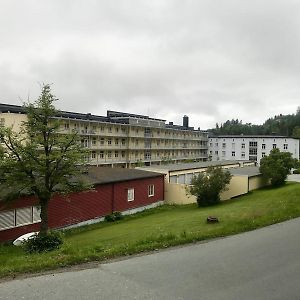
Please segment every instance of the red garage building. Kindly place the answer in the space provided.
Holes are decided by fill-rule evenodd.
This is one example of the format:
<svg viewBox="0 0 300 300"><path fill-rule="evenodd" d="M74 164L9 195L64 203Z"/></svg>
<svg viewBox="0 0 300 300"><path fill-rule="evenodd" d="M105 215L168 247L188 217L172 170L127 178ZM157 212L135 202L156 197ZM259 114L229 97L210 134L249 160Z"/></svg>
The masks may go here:
<svg viewBox="0 0 300 300"><path fill-rule="evenodd" d="M60 228L72 226L78 226L101 221L104 216L110 214L115 211L120 211L126 214L133 213L137 211L156 206L162 203L164 196L164 175L158 173L132 169L111 168L99 167L90 167L86 176L93 185L94 189L77 193L73 193L66 197L59 195L55 195L49 204L49 228ZM40 225L39 208L37 199L32 196L28 196L9 203L0 203L0 242L12 240L25 233L35 231L39 231Z"/></svg>

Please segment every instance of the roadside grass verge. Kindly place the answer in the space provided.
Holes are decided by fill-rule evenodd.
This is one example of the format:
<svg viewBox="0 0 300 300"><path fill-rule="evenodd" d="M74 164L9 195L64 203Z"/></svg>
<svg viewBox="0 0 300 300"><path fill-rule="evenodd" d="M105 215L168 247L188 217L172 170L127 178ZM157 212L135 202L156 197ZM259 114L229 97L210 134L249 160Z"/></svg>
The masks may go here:
<svg viewBox="0 0 300 300"><path fill-rule="evenodd" d="M101 223L70 230L64 232L64 245L59 249L48 253L34 254L26 254L22 248L9 245L0 245L0 277L13 276L20 273L30 273L53 269L90 261L102 261L111 258L134 254L207 239L226 236L258 228L300 216L300 183L288 183L284 186L279 188L266 188L255 191L243 196L224 202L219 205L212 207L199 208L195 205L171 206L166 205L126 217L122 220L114 223ZM206 224L206 218L210 215L218 216L220 222L216 224Z"/></svg>

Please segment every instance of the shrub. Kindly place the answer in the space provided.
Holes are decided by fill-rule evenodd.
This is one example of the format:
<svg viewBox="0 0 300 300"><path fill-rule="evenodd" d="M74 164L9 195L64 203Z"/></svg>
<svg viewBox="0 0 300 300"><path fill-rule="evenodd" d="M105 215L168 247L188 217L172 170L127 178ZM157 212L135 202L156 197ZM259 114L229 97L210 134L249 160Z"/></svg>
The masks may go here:
<svg viewBox="0 0 300 300"><path fill-rule="evenodd" d="M38 235L28 240L23 243L24 248L27 253L35 253L46 252L54 250L59 248L63 242L63 240L60 234L56 232L51 232L47 235Z"/></svg>
<svg viewBox="0 0 300 300"><path fill-rule="evenodd" d="M209 206L214 205L219 203L220 199L220 193L228 188L226 187L230 182L232 176L228 170L224 170L220 167L215 167L209 166L204 174L204 171L197 176L192 178L191 185L187 190L187 193L196 196L198 205L199 207L204 206Z"/></svg>
<svg viewBox="0 0 300 300"><path fill-rule="evenodd" d="M122 216L121 212L117 211L115 212L111 213L113 214L107 215L105 217L105 221L110 222L112 222L123 219L123 214Z"/></svg>
<svg viewBox="0 0 300 300"><path fill-rule="evenodd" d="M289 152L281 152L278 148L272 149L269 155L262 158L260 162L260 172L262 173L263 177L270 180L272 186L279 186L284 184L288 174L289 174L291 169L297 164L296 160L292 158L292 154Z"/></svg>

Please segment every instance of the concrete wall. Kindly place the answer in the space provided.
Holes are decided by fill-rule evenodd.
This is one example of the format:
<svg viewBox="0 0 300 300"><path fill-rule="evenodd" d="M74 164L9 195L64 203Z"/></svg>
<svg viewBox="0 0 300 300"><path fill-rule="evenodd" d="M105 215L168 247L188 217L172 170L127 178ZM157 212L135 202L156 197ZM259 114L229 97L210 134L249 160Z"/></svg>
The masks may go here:
<svg viewBox="0 0 300 300"><path fill-rule="evenodd" d="M186 185L184 184L166 183L165 188L165 202L168 204L176 204L183 205L185 204L196 203L196 197L194 196L187 195L186 190Z"/></svg>
<svg viewBox="0 0 300 300"><path fill-rule="evenodd" d="M265 186L267 184L260 174L260 176L250 177L248 180L248 176L242 175L236 175L232 177L232 178L228 186L228 190L221 193L220 197L222 201L230 199L237 196L243 195L248 193L248 183L249 185L249 191L255 189ZM178 204L180 205L185 204L196 203L196 197L194 196L187 195L186 189L187 185L183 184L169 183L165 183L165 199L166 203L171 204Z"/></svg>
<svg viewBox="0 0 300 300"><path fill-rule="evenodd" d="M251 177L249 179L249 191L250 191L261 188L268 185L269 184L267 180L263 178L262 174L257 176Z"/></svg>
<svg viewBox="0 0 300 300"><path fill-rule="evenodd" d="M228 186L228 190L223 192L222 192L220 196L221 200L227 200L234 197L248 193L248 176L242 175L235 175L237 176L233 176Z"/></svg>
<svg viewBox="0 0 300 300"><path fill-rule="evenodd" d="M0 113L0 119L4 119L4 124L2 124L6 127L12 127L15 132L19 132L22 122L27 121L27 116L24 114L6 113Z"/></svg>

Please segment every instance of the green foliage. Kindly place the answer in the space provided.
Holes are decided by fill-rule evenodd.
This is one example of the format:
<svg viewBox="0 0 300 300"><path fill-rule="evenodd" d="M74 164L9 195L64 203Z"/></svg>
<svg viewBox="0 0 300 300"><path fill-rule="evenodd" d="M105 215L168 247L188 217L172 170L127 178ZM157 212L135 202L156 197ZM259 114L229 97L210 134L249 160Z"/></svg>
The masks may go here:
<svg viewBox="0 0 300 300"><path fill-rule="evenodd" d="M295 169L293 172L293 174L300 174L300 169Z"/></svg>
<svg viewBox="0 0 300 300"><path fill-rule="evenodd" d="M254 191L246 195L227 201L222 201L219 205L197 209L195 204L185 205L165 205L132 215L126 216L122 222L112 223L101 222L96 224L88 225L64 231L64 243L61 248L55 251L32 255L25 255L21 247L0 244L0 277L17 275L17 273L34 272L56 269L69 265L91 261L105 261L109 258L163 248L174 245L190 243L211 238L222 237L284 221L300 216L300 183L288 183L282 187L276 189L269 187ZM205 222L207 216L216 216L223 221L213 226Z"/></svg>
<svg viewBox="0 0 300 300"><path fill-rule="evenodd" d="M105 217L105 221L108 222L113 222L123 219L123 214L122 216L121 212L116 211L116 212L111 213L113 214L107 215Z"/></svg>
<svg viewBox="0 0 300 300"><path fill-rule="evenodd" d="M57 249L59 249L63 242L63 240L60 234L56 232L52 232L47 235L38 235L24 242L23 241L23 246L26 252L29 253L38 253L51 251Z"/></svg>
<svg viewBox="0 0 300 300"><path fill-rule="evenodd" d="M220 167L209 167L206 172L203 172L193 178L191 182L191 186L188 191L191 194L197 197L197 202L199 207L202 206L208 206L217 204L220 200L220 193L226 189L226 185L229 184L232 176L228 170L224 170Z"/></svg>
<svg viewBox="0 0 300 300"><path fill-rule="evenodd" d="M270 179L271 185L275 186L279 186L284 184L288 174L289 174L291 169L295 166L296 160L292 158L292 154L289 152L282 152L278 149L272 149L269 155L262 158L260 162L260 171L266 179Z"/></svg>
<svg viewBox="0 0 300 300"><path fill-rule="evenodd" d="M242 120L235 119L229 120L220 124L216 124L216 128L210 129L209 131L216 135L229 134L238 135L242 134L249 135L267 135L276 134L280 135L291 136L295 138L300 138L300 119L299 106L296 113L297 114L285 115L281 114L265 121L263 125L256 125L249 123L243 124Z"/></svg>
<svg viewBox="0 0 300 300"><path fill-rule="evenodd" d="M43 85L40 97L33 103L24 104L24 110L27 114L27 121L23 122L19 133L15 132L10 128L0 128L0 136L2 147L0 151L2 158L0 161L0 181L2 194L0 196L1 199L15 199L24 194L33 194L38 198L41 209L41 232L47 233L48 227L48 205L51 198L54 193L67 193L85 188L87 186L79 179L83 163L83 153L78 138L77 133L67 134L63 134L60 129L61 125L57 118L61 114L55 109L54 102L57 100L52 93L49 85Z"/></svg>

